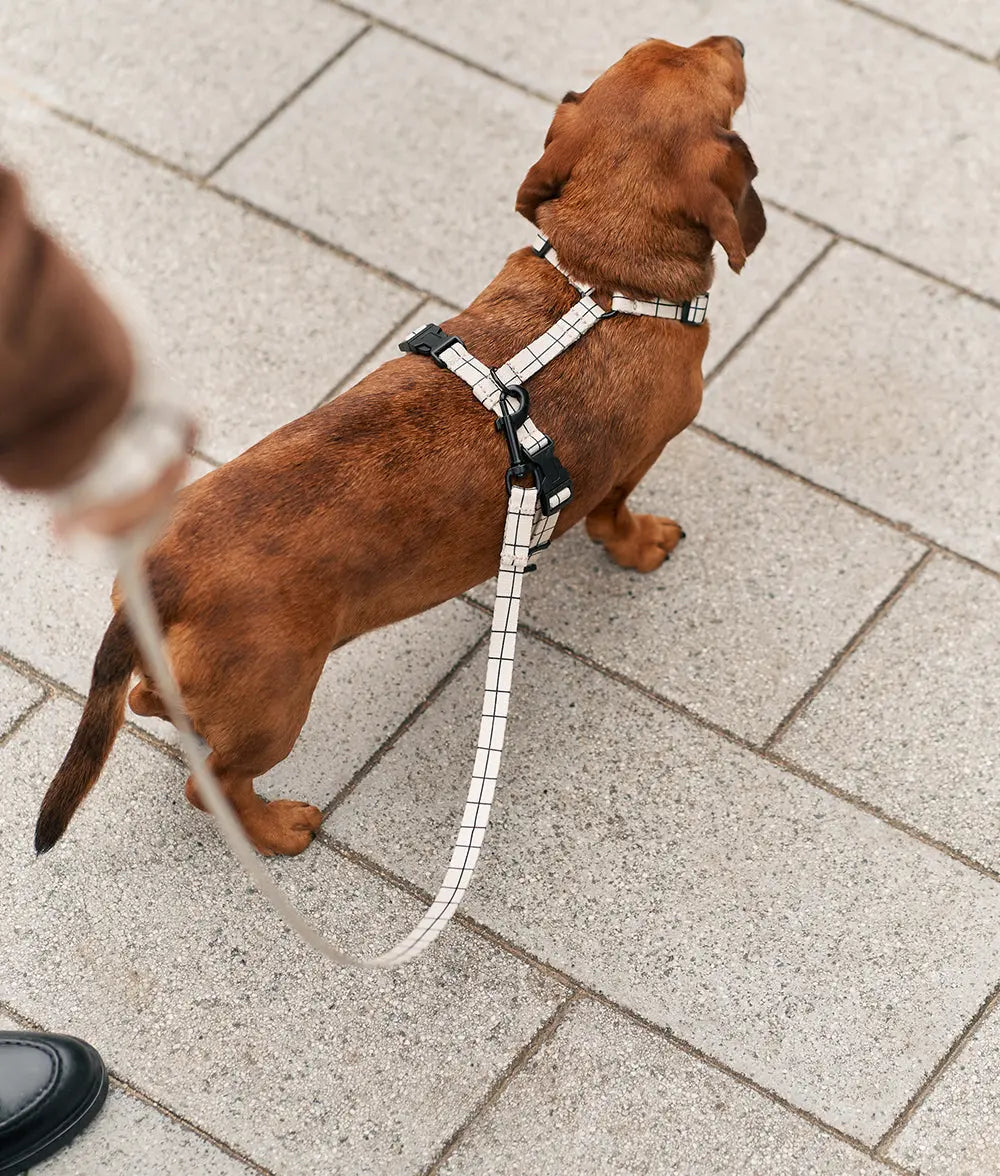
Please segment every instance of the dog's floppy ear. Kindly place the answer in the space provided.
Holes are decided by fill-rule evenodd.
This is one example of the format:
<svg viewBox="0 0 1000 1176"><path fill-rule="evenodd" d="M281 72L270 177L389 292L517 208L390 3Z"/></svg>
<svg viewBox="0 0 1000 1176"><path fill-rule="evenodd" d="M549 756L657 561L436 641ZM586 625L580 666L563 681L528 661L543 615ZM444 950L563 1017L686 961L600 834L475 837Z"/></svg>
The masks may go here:
<svg viewBox="0 0 1000 1176"><path fill-rule="evenodd" d="M746 144L739 135L728 131L722 133L717 140L722 149L712 169L707 183L700 186L690 211L696 220L705 226L712 236L726 251L731 269L738 273L766 232L766 217L760 200L752 186L758 170Z"/></svg>
<svg viewBox="0 0 1000 1176"><path fill-rule="evenodd" d="M547 136L543 155L529 170L518 191L515 210L534 224L539 205L558 197L580 155L581 143L574 117L581 95L570 92L559 109Z"/></svg>

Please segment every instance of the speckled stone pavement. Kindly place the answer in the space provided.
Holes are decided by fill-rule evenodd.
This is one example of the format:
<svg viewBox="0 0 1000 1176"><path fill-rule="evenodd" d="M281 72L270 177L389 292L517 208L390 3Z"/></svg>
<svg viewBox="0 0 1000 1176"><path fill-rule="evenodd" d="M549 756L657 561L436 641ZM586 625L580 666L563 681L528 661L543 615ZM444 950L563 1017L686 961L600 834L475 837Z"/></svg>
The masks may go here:
<svg viewBox="0 0 1000 1176"><path fill-rule="evenodd" d="M991 0L573 0L359 0L198 0L5 0L0 7L0 155L24 168L36 207L99 271L125 279L146 306L163 360L201 421L199 460L213 465L351 384L411 329L467 301L532 230L511 211L516 187L541 146L553 103L649 34L684 42L726 32L746 41L751 101L737 123L758 159L771 230L741 278L719 272L703 413L647 477L635 498L683 520L689 538L668 565L648 578L617 570L579 533L559 543L530 582L508 755L489 845L461 918L418 965L384 977L337 972L310 956L250 890L205 817L188 806L165 726L133 724L63 843L36 862L30 837L38 801L68 743L108 611L109 572L52 544L44 504L0 494L0 1023L76 1032L102 1050L114 1077L106 1112L39 1175L244 1174L835 1176L1000 1174L1000 527L1000 6ZM272 868L297 902L355 951L387 946L413 923L442 870L465 789L484 652L486 589L345 649L332 659L298 748L262 786L328 806L326 828L311 852Z"/></svg>

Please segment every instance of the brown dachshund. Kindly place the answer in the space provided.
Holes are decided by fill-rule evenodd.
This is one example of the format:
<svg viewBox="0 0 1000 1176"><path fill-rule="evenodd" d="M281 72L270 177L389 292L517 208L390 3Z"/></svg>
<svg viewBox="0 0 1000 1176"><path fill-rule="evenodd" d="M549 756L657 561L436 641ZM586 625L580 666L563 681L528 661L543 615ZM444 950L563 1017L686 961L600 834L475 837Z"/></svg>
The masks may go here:
<svg viewBox="0 0 1000 1176"><path fill-rule="evenodd" d="M332 402L289 424L181 492L168 530L148 554L148 570L168 646L193 726L212 749L210 765L261 854L296 854L308 846L322 818L318 808L291 800L264 802L253 783L290 753L307 715L314 690L329 653L365 632L419 613L475 586L495 573L505 513L504 477L509 458L493 419L463 382L425 358L410 354L385 364ZM709 290L715 241L738 272L765 232L765 215L751 183L758 169L730 122L746 93L742 43L731 37L713 37L687 48L652 39L632 49L583 93L568 93L556 111L541 158L530 168L517 196L516 209L549 237L566 271L593 287L605 307L612 292L682 301ZM557 536L585 518L588 533L622 566L652 572L678 543L681 529L671 518L631 514L625 500L668 443L699 411L708 327L628 315L604 321L531 380L532 415L573 477L575 497L560 518ZM90 693L72 745L44 799L35 833L39 852L53 846L100 773L121 725L130 679L141 672L128 703L136 714L166 717L155 687L144 674L116 592L116 611L97 654ZM499 365L554 323L578 298L577 290L551 265L527 248L516 252L469 308L443 324L486 364ZM187 799L201 805L190 779Z"/></svg>

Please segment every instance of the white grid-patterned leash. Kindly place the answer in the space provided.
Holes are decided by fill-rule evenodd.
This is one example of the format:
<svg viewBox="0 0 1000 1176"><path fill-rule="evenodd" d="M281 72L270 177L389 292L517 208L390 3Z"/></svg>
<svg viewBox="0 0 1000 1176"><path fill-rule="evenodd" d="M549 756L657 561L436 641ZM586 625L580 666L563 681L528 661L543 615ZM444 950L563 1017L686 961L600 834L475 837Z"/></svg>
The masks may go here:
<svg viewBox="0 0 1000 1176"><path fill-rule="evenodd" d="M605 312L587 289L565 272L549 242L540 234L534 252L550 261L581 293L581 299L549 329L495 371L479 362L458 339L432 324L411 335L400 348L429 356L467 382L479 401L492 411L506 434L513 462L507 478L508 502L492 622L482 716L470 788L449 865L435 899L411 933L384 954L365 959L343 951L300 914L264 869L213 773L189 721L168 660L143 565L143 553L152 535L138 531L119 543L120 580L130 621L147 671L156 682L203 800L214 816L227 843L253 882L282 918L310 946L336 964L370 970L388 970L421 954L445 929L469 886L483 843L499 774L507 723L522 585L531 557L550 542L561 510L573 496L569 475L555 458L551 440L531 421L524 382L576 342L601 319L615 313L653 316L697 326L706 320L708 294L683 303L660 299L644 301L613 294L611 311ZM512 479L531 473L535 485L521 486Z"/></svg>
<svg viewBox="0 0 1000 1176"><path fill-rule="evenodd" d="M139 532L118 544L119 576L129 620L147 670L157 685L205 805L214 816L229 847L259 891L283 919L310 946L337 965L369 970L390 970L422 953L445 929L468 889L483 842L499 771L508 712L522 582L530 555L532 530L538 493L535 487L513 486L509 497L491 631L482 718L470 789L448 868L435 899L410 934L385 953L371 958L357 957L340 949L298 911L261 865L257 855L207 762L203 749L189 722L166 652L144 567L144 552L153 535Z"/></svg>

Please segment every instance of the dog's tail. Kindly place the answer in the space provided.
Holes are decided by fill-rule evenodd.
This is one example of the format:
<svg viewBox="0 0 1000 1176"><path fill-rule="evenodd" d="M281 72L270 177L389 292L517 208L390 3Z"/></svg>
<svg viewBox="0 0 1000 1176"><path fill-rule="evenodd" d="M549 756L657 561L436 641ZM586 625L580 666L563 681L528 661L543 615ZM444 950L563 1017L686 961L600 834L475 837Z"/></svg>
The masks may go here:
<svg viewBox="0 0 1000 1176"><path fill-rule="evenodd" d="M106 631L95 660L90 691L81 720L69 750L42 802L35 830L35 848L38 853L46 852L59 840L76 811L99 777L124 720L125 698L130 679L137 662L137 647L123 614L118 610Z"/></svg>

